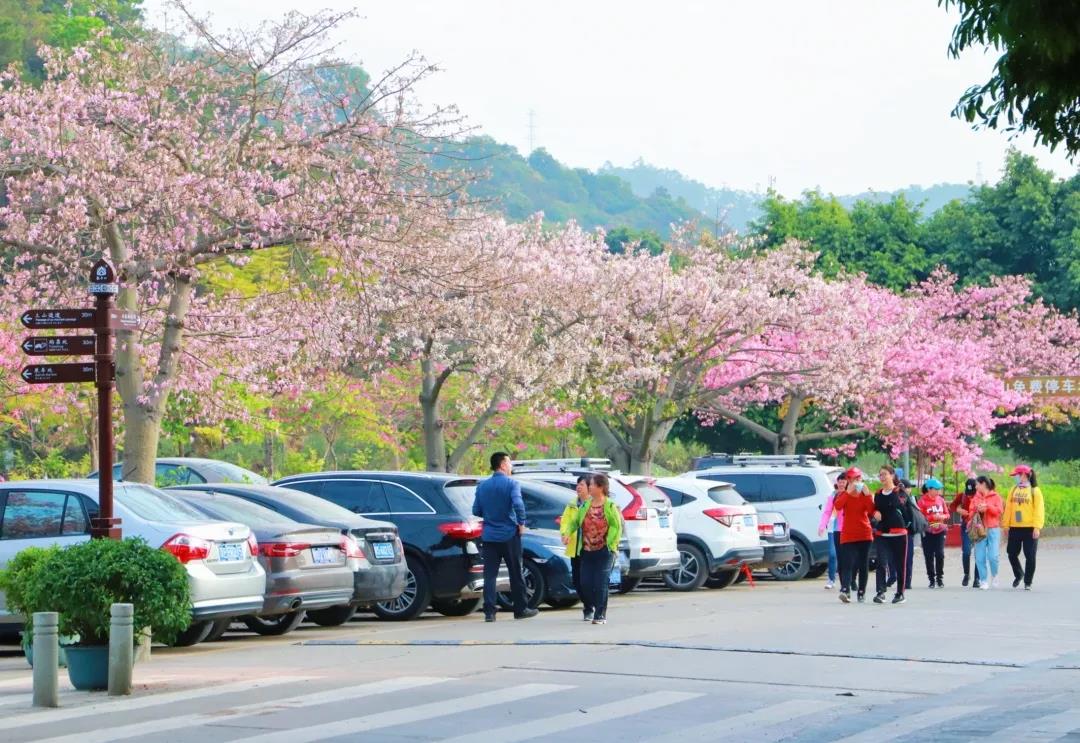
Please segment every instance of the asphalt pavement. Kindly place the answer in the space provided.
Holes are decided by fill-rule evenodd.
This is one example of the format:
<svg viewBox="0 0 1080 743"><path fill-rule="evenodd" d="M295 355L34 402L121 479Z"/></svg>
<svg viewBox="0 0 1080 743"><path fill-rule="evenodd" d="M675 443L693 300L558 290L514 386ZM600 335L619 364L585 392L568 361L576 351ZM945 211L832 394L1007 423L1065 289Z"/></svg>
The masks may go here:
<svg viewBox="0 0 1080 743"><path fill-rule="evenodd" d="M492 625L479 615L453 619L431 614L411 623L386 623L364 615L345 627L324 629L309 624L282 638L263 638L239 631L218 642L187 649L155 648L151 661L136 665L136 693L127 699L62 690L60 710L30 708L30 673L22 658L0 648L0 741L283 741L481 741L488 743L529 740L694 741L1044 741L1080 738L1080 625L1076 575L1080 568L1080 539L1043 539L1034 591L1013 590L1002 554L1002 588L986 592L959 587L959 551L948 550L945 589L928 590L917 553L914 586L905 605L841 604L821 579L791 583L768 581L684 594L651 589L613 598L605 627L582 623L579 610L545 610L535 619L517 622L505 613Z"/></svg>

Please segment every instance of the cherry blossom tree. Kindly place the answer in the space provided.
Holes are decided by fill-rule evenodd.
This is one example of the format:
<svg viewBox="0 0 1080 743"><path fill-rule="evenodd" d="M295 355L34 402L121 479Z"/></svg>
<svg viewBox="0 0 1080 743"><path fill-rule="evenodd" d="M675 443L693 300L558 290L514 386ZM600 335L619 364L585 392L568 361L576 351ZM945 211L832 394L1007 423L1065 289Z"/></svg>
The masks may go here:
<svg viewBox="0 0 1080 743"><path fill-rule="evenodd" d="M252 34L216 35L195 21L193 48L180 48L161 39L143 38L66 52L44 49L48 78L37 88L8 73L0 79L0 172L8 200L0 207L0 246L6 247L5 291L44 306L80 306L90 263L104 254L117 267L122 285L118 306L141 313L142 324L136 332L120 334L117 351L117 384L123 406L125 478L151 482L162 417L170 393L178 388L211 395L220 377L266 387L284 384L308 367L331 367L377 349L370 311L353 290L371 279L371 256L397 245L400 213L439 206L440 176L425 164L423 138L442 136L449 121L444 113L417 111L409 92L432 68L413 58L369 86L323 60L326 38L345 15L295 13ZM255 292L206 289L207 276L270 250L281 265Z"/></svg>

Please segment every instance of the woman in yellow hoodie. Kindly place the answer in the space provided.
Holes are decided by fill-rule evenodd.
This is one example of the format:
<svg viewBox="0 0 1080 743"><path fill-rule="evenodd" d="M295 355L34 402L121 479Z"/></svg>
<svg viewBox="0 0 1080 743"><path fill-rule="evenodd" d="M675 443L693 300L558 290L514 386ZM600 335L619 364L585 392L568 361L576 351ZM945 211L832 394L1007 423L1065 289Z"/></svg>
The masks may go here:
<svg viewBox="0 0 1080 743"><path fill-rule="evenodd" d="M1018 465L1011 473L1016 479L1016 484L1009 493L1002 520L1002 524L1008 531L1006 552L1014 574L1013 588L1018 588L1022 580L1025 590L1031 590L1036 564L1036 554L1040 532L1045 522L1045 514L1043 494L1037 485L1036 473L1028 465ZM1021 548L1024 554L1024 566L1020 564L1019 555Z"/></svg>
<svg viewBox="0 0 1080 743"><path fill-rule="evenodd" d="M580 544L581 534L580 528L573 528L574 515L582 504L590 499L589 490L589 475L582 475L577 478L576 489L577 498L566 506L559 522L562 541L566 546L565 551L571 562L572 582L576 592L583 604L583 617L585 621L592 621L594 614L594 610L581 586L580 556L581 550Z"/></svg>

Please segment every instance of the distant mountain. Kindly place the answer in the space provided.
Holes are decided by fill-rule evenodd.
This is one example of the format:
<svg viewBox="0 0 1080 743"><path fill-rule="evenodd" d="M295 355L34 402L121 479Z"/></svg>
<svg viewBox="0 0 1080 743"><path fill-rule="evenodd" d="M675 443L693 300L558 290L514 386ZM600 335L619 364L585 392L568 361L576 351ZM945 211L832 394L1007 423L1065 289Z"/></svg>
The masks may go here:
<svg viewBox="0 0 1080 743"><path fill-rule="evenodd" d="M680 198L704 215L703 223L711 225L718 217L724 226L742 232L761 215L760 203L765 194L742 190L711 187L685 176L676 170L660 168L650 165L639 159L629 167L618 167L606 162L599 170L598 174L616 176L626 181L637 195L647 195L661 188L675 198ZM852 195L838 195L837 199L847 208L860 199L884 203L901 194L911 203L921 205L923 216L929 216L954 199L966 199L971 193L971 185L951 184L941 184L928 187L912 186L892 192L868 192Z"/></svg>

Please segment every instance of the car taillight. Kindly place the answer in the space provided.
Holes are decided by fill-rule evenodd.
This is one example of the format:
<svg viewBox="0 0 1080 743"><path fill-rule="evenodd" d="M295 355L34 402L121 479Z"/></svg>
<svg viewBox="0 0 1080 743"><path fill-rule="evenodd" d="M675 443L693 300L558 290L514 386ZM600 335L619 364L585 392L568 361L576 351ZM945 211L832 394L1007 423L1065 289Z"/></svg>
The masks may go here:
<svg viewBox="0 0 1080 743"><path fill-rule="evenodd" d="M173 536L162 545L162 549L171 553L181 564L186 564L192 561L207 559L210 553L211 545L209 541L196 537L181 533Z"/></svg>
<svg viewBox="0 0 1080 743"><path fill-rule="evenodd" d="M256 539L254 534L250 532L247 543L251 557L256 557L259 553L259 546Z"/></svg>
<svg viewBox="0 0 1080 743"><path fill-rule="evenodd" d="M736 518L741 516L740 512L734 509L725 507L719 507L704 510L703 513L717 521L726 527L730 527L734 525Z"/></svg>
<svg viewBox="0 0 1080 743"><path fill-rule="evenodd" d="M450 522L441 524L437 527L443 534L454 539L470 540L480 538L482 534L483 525L481 521L462 521L460 522Z"/></svg>
<svg viewBox="0 0 1080 743"><path fill-rule="evenodd" d="M632 486L624 485L632 497L631 501L622 511L623 518L628 521L647 520L647 506L641 495Z"/></svg>
<svg viewBox="0 0 1080 743"><path fill-rule="evenodd" d="M259 553L266 557L295 557L299 555L310 548L311 544L301 543L279 542L267 542L259 545Z"/></svg>
<svg viewBox="0 0 1080 743"><path fill-rule="evenodd" d="M347 558L355 558L366 559L362 543L357 539L350 535L343 535L341 539L340 546Z"/></svg>

